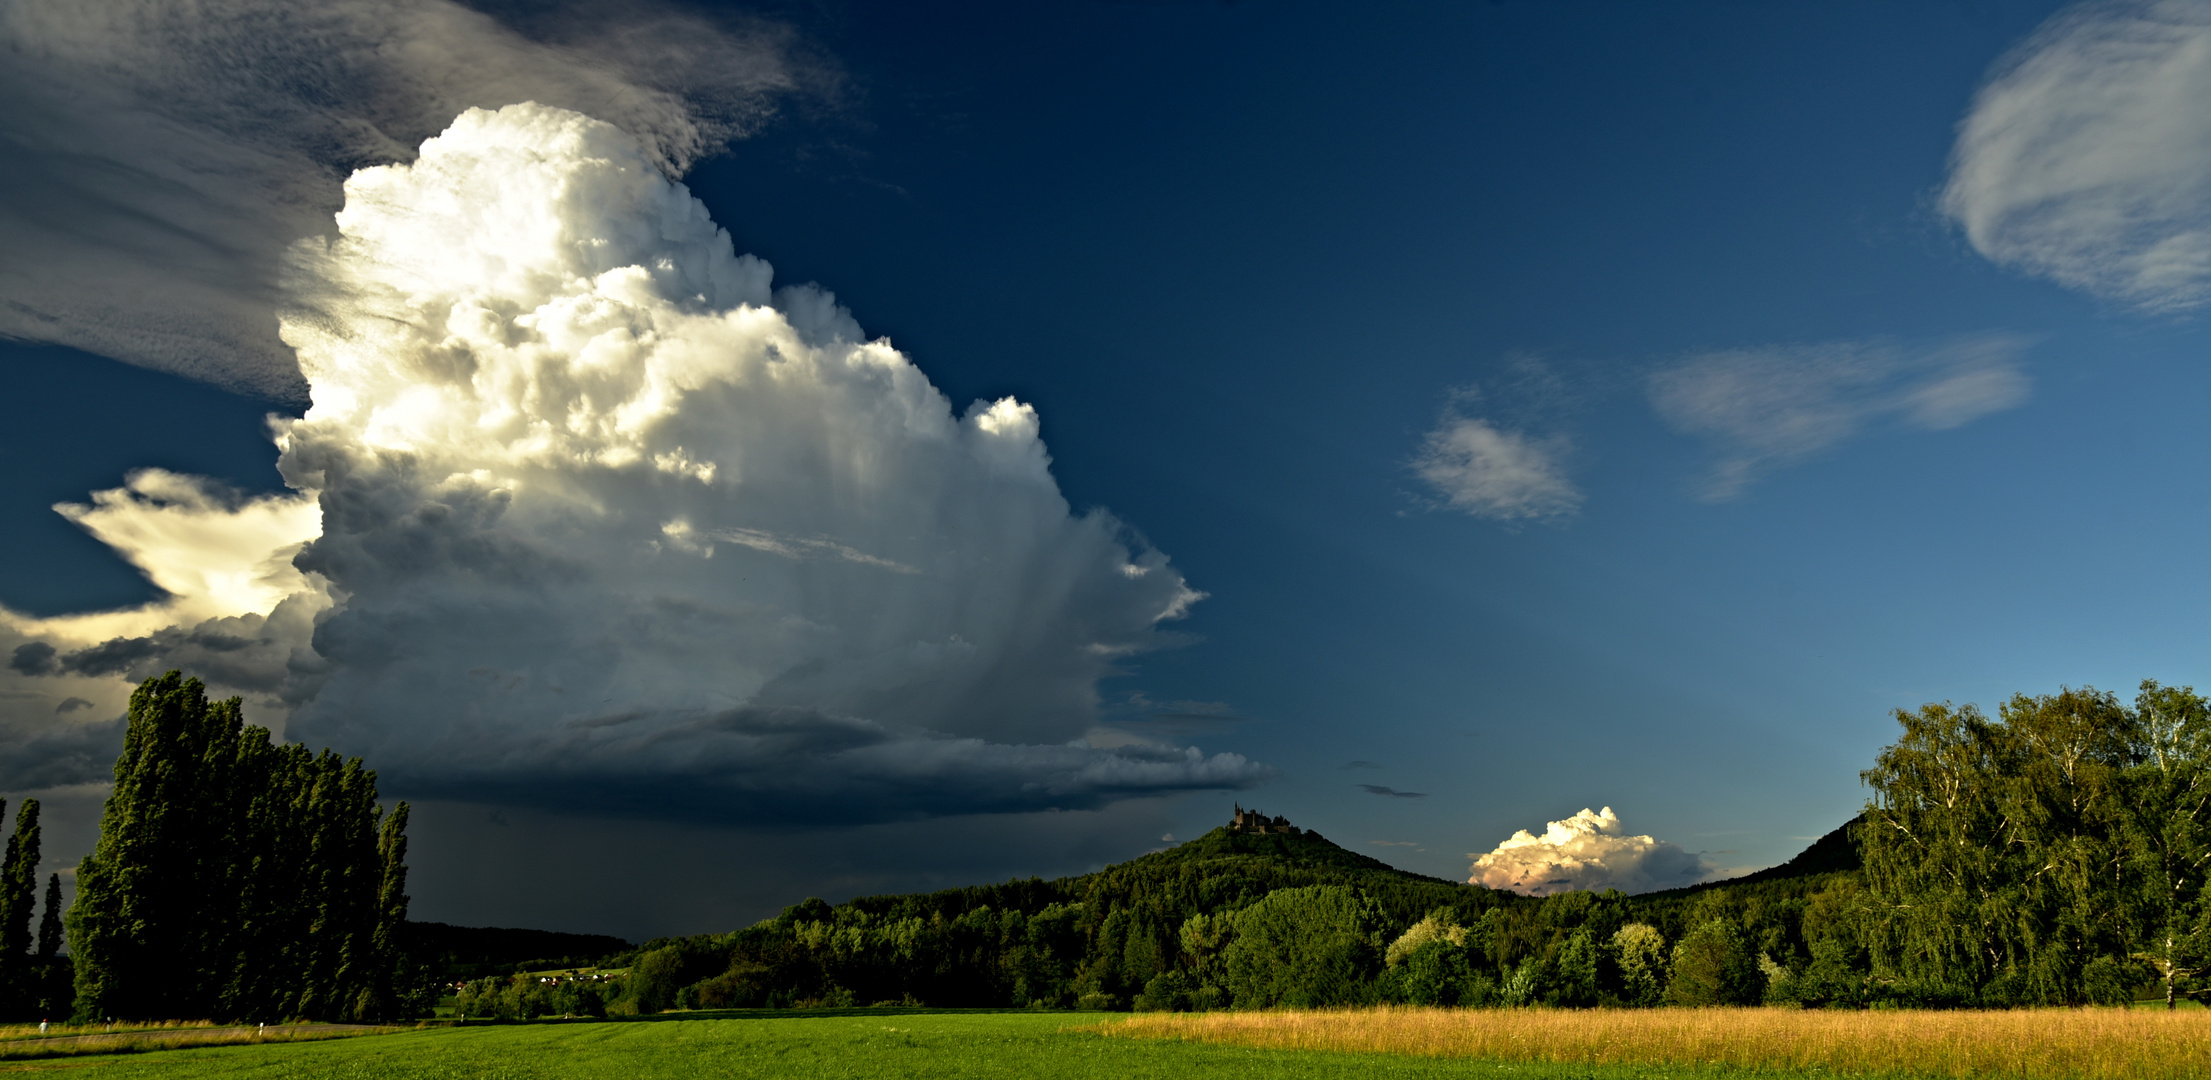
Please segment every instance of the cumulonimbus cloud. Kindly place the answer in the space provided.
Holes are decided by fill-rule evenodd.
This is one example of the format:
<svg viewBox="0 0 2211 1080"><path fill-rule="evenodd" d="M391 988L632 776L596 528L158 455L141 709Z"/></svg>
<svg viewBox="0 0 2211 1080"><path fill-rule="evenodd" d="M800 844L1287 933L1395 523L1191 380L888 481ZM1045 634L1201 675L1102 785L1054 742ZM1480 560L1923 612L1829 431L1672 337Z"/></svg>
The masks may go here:
<svg viewBox="0 0 2211 1080"><path fill-rule="evenodd" d="M1612 889L1631 894L1684 886L1710 879L1719 869L1697 854L1649 836L1630 835L1610 806L1598 811L1583 810L1566 819L1550 822L1541 837L1521 829L1489 853L1472 855L1470 884L1538 896L1570 891L1597 891Z"/></svg>
<svg viewBox="0 0 2211 1080"><path fill-rule="evenodd" d="M1932 343L1912 344L1872 341L1780 345L1703 353L1658 371L1649 380L1651 402L1661 417L1678 430L1710 439L1720 456L1701 494L1710 501L1736 498L1760 475L1834 447L1885 421L1925 430L1947 430L2025 402L2032 382L2017 359L2030 342L2016 335L1986 334Z"/></svg>
<svg viewBox="0 0 2211 1080"><path fill-rule="evenodd" d="M359 165L408 160L416 145L464 109L535 101L587 110L639 136L656 164L670 171L761 124L793 96L833 97L837 72L811 56L787 27L759 20L701 18L645 2L592 6L558 3L538 8L527 33L455 0L201 0L186 5L125 0L19 0L0 9L0 239L0 336L69 346L280 400L304 400L302 377L276 332L283 254L300 237L327 233L342 179Z"/></svg>
<svg viewBox="0 0 2211 1080"><path fill-rule="evenodd" d="M2211 3L2204 0L2099 0L2064 9L1997 65L1961 124L1941 205L1978 252L1994 261L2114 301L2153 312L2188 311L2211 303L2211 107Z"/></svg>
<svg viewBox="0 0 2211 1080"><path fill-rule="evenodd" d="M1150 792L1249 786L1268 771L1238 756L1141 742L1091 745L1097 682L1200 598L1168 561L1103 512L1073 514L1052 478L1036 412L1009 397L957 411L910 361L815 287L773 290L769 265L742 254L683 187L663 177L651 143L581 113L535 104L466 112L407 164L363 169L347 182L338 238L295 247L284 339L296 350L314 405L276 430L289 493L241 501L174 474L149 472L69 513L172 594L150 608L46 620L10 619L12 672L86 700L113 701L125 680L183 665L283 720L294 738L368 757L395 792L768 820L859 821L944 813L1085 807Z"/></svg>

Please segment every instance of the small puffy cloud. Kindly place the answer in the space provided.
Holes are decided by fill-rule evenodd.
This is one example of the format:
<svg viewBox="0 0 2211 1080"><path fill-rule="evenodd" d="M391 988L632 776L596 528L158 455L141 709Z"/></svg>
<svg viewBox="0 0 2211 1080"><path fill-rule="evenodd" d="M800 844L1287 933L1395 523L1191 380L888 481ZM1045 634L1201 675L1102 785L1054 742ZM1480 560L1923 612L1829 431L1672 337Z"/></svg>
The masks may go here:
<svg viewBox="0 0 2211 1080"><path fill-rule="evenodd" d="M1781 345L1704 353L1655 373L1648 384L1653 407L1676 430L1705 437L1715 444L1720 456L1702 496L1719 502L1739 495L1760 475L1839 445L1882 421L1929 430L1945 430L2024 403L2032 385L2017 359L2028 343L2018 336L1991 334L1915 346L1879 341Z"/></svg>
<svg viewBox="0 0 2211 1080"><path fill-rule="evenodd" d="M573 807L649 816L838 823L1099 806L1148 794L1251 786L1272 771L1242 757L1138 737L1096 738L1097 682L1129 657L1173 641L1158 628L1201 598L1167 560L1103 512L1073 513L1055 484L1034 409L1009 398L956 410L913 364L817 288L772 290L768 264L740 254L698 201L661 174L656 146L612 125L546 105L467 111L410 164L363 169L349 181L337 239L296 248L284 337L297 351L314 405L276 431L289 493L246 501L157 470L63 512L136 564L169 595L153 606L52 619L0 618L9 675L50 727L61 694L109 701L124 682L178 666L234 693L293 738L368 758L394 793Z"/></svg>
<svg viewBox="0 0 2211 1080"><path fill-rule="evenodd" d="M1476 517L1502 521L1558 519L1577 512L1584 496L1565 474L1561 459L1568 445L1561 437L1539 439L1517 431L1497 427L1486 419L1448 414L1426 437L1412 467L1450 507Z"/></svg>
<svg viewBox="0 0 2211 1080"><path fill-rule="evenodd" d="M1995 67L1961 124L1941 205L1978 252L1995 262L2145 311L2180 312L2211 304L2211 107L2211 4L2201 0L2107 0L2076 5L2057 14Z"/></svg>
<svg viewBox="0 0 2211 1080"><path fill-rule="evenodd" d="M1469 882L1487 888L1540 896L1569 891L1597 891L1613 889L1632 894L1690 885L1712 878L1719 870L1700 855L1649 836L1628 835L1612 808L1595 812L1585 809L1566 819L1550 822L1541 837L1521 829L1489 853L1474 856Z"/></svg>
<svg viewBox="0 0 2211 1080"><path fill-rule="evenodd" d="M8 121L0 136L0 316L0 336L52 342L281 399L302 398L305 386L274 319L285 249L299 237L326 234L345 173L364 163L410 160L416 145L464 109L536 101L591 110L643 138L655 163L673 169L760 125L792 95L831 92L837 79L782 26L759 19L707 18L648 2L593 8L565 1L533 6L526 33L473 5L446 0L205 0L181 7L124 0L29 0L0 6L0 100L8 102Z"/></svg>

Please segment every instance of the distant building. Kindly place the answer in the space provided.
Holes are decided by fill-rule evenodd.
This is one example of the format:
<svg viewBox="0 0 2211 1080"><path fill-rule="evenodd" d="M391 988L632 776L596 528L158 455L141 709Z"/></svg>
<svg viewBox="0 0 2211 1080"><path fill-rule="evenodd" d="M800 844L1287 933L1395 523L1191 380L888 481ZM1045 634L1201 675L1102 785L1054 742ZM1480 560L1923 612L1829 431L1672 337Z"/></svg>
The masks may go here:
<svg viewBox="0 0 2211 1080"><path fill-rule="evenodd" d="M1248 810L1237 804L1227 830L1232 834L1274 834L1299 835L1303 830L1291 825L1282 815L1270 818L1256 810Z"/></svg>

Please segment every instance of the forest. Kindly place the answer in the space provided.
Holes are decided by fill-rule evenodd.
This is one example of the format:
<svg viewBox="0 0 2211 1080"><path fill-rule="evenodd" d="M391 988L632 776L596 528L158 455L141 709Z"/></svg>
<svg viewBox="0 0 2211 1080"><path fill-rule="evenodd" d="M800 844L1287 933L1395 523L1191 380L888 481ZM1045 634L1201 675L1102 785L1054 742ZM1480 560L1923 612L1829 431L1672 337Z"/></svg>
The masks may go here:
<svg viewBox="0 0 2211 1080"><path fill-rule="evenodd" d="M76 904L58 919L53 888L35 943L29 930L37 855L36 804L24 806L0 878L8 1010L18 1016L69 1001L77 1016L385 1019L425 1015L446 989L463 1017L642 1014L672 1010L875 1005L1169 1011L1390 1003L1454 1006L1628 1007L1767 1004L1797 1008L2000 1007L2186 999L2211 990L2211 923L2203 882L2211 847L2211 711L2192 689L2145 682L2131 703L2090 688L2012 697L1993 715L1944 703L1895 713L1901 733L1861 775L1870 795L1863 812L1784 865L1729 881L1634 896L1576 891L1535 898L1404 872L1306 831L1259 833L1226 829L1089 874L828 903L810 898L748 928L628 946L611 938L406 922L404 802L387 814L362 763L272 743L228 702L208 702L199 684L173 673L139 688L98 848L79 866Z"/></svg>
<svg viewBox="0 0 2211 1080"><path fill-rule="evenodd" d="M651 942L628 958L632 977L610 1007L634 1010L905 1002L949 1006L1170 1010L1396 1002L1450 1005L1644 1006L1766 1003L1812 1008L2015 1006L2121 1002L2150 994L2172 1002L2204 992L2211 954L2204 876L2211 853L2211 722L2200 694L2145 681L2132 704L2090 688L2012 697L1991 718L1972 706L1931 705L1894 714L1902 733L1861 776L1870 794L1864 813L1783 866L1737 880L1636 896L1571 892L1536 899L1403 872L1312 835L1233 835L1226 830L1089 875L828 903L807 899L769 920L730 933ZM482 1009L529 1008L484 986L473 997Z"/></svg>

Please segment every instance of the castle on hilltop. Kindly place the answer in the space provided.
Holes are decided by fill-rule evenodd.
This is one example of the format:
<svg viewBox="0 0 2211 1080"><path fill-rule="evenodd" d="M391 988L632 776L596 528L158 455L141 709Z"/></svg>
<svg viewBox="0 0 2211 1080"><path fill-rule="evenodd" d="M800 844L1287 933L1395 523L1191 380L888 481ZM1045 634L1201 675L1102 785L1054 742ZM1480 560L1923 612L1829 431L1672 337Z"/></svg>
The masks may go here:
<svg viewBox="0 0 2211 1080"><path fill-rule="evenodd" d="M1256 810L1248 810L1237 804L1227 831L1232 834L1277 834L1296 835L1302 832L1300 828L1290 825L1282 815L1269 818Z"/></svg>

